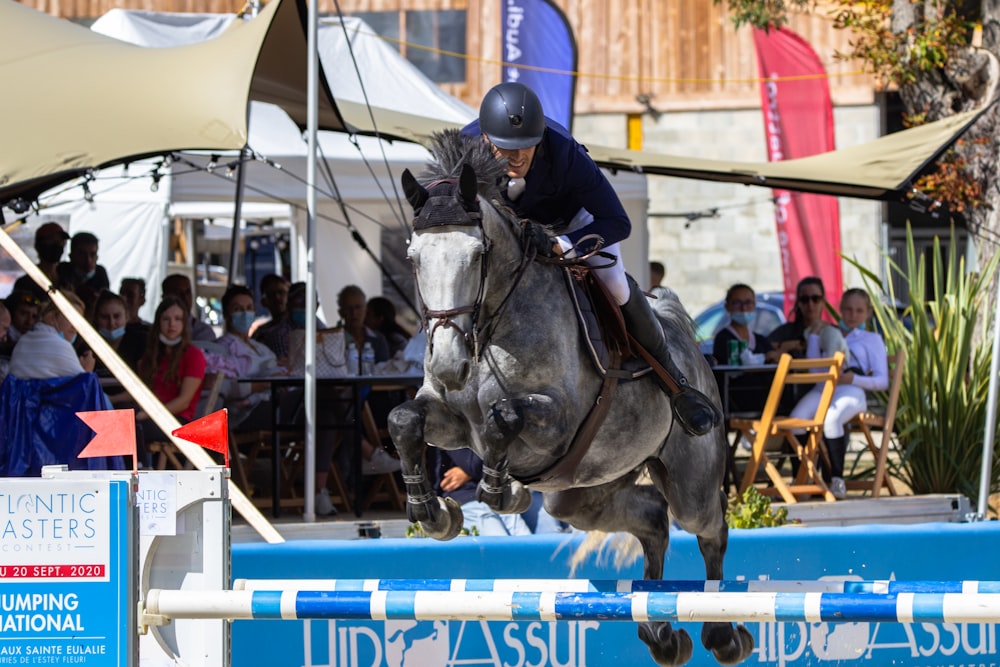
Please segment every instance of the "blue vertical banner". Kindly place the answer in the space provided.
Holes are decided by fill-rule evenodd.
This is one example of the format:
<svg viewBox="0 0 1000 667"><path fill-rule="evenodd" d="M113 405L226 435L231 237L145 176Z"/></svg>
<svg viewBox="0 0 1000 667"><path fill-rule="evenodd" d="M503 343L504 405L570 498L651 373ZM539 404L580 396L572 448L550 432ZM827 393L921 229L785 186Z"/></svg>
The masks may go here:
<svg viewBox="0 0 1000 667"><path fill-rule="evenodd" d="M548 0L502 0L503 61L501 79L506 82L517 82L527 85L538 95L546 116L571 130L576 79L577 49L572 30L563 12Z"/></svg>

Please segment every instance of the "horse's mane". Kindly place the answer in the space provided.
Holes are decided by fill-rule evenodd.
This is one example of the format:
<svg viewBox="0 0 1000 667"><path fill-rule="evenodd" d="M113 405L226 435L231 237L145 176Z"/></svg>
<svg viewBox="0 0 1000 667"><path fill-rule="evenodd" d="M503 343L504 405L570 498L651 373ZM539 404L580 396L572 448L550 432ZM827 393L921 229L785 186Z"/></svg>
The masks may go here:
<svg viewBox="0 0 1000 667"><path fill-rule="evenodd" d="M498 195L498 183L505 172L505 161L498 159L494 154L488 143L480 137L465 135L455 128L432 134L430 150L436 161L428 163L422 177L425 182L441 179L456 179L460 176L463 164L469 164L474 170L477 176L477 189L480 195L490 201Z"/></svg>

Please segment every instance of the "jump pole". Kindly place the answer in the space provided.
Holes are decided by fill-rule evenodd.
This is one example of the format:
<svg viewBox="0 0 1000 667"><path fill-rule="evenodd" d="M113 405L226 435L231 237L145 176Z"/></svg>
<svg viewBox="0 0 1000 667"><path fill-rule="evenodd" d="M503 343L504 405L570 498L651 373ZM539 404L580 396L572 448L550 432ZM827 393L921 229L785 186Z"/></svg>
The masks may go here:
<svg viewBox="0 0 1000 667"><path fill-rule="evenodd" d="M840 593L685 592L679 593L655 592L610 593L590 592L436 591L190 591L149 590L140 624L158 625L180 618L215 619L297 619L498 621L562 621L783 622L1000 623L1000 595L953 593L844 594Z"/></svg>
<svg viewBox="0 0 1000 667"><path fill-rule="evenodd" d="M954 581L842 580L601 580L576 579L238 579L233 582L232 590L307 591L503 591L528 592L674 592L801 592L863 594L944 593L988 594L1000 593L1000 581L958 580Z"/></svg>

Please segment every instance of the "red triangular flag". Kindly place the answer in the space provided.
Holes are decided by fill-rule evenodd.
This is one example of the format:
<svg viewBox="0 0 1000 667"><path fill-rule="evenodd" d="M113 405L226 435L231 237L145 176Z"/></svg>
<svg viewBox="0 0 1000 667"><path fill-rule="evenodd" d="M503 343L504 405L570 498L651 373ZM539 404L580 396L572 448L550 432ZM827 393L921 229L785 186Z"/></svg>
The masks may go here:
<svg viewBox="0 0 1000 667"><path fill-rule="evenodd" d="M205 448L225 454L227 468L228 466L228 410L224 408L202 418L195 420L172 431L172 435L199 445Z"/></svg>
<svg viewBox="0 0 1000 667"><path fill-rule="evenodd" d="M79 412L75 414L95 432L94 438L77 454L78 458L125 455L136 456L135 414L133 409Z"/></svg>

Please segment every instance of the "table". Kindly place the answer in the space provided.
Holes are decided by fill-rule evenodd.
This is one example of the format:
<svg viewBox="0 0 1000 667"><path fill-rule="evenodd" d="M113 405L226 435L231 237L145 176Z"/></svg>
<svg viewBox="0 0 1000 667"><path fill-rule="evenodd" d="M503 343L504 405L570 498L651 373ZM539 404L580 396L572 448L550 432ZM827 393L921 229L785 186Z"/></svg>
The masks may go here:
<svg viewBox="0 0 1000 667"><path fill-rule="evenodd" d="M361 453L362 431L361 413L363 406L362 394L365 388L378 387L383 388L400 386L407 387L419 387L423 382L423 374L397 374L393 375L365 375L330 378L316 378L317 391L321 388L350 388L352 409L349 421L338 424L317 425L317 429L353 429L353 459L352 463L355 486L354 510L357 517L362 515L362 457ZM280 433L283 428L288 429L297 426L290 422L282 422L280 412L280 389L285 388L304 388L304 378L300 376L275 376L271 377L245 377L237 380L242 383L267 383L270 387L272 415L272 511L274 518L280 517L280 482L281 476ZM312 470L305 474L313 474Z"/></svg>
<svg viewBox="0 0 1000 667"><path fill-rule="evenodd" d="M733 413L732 406L733 380L743 377L748 374L757 374L768 373L767 377L761 377L761 409L766 400L773 376L777 368L777 364L764 364L760 365L717 365L712 367L719 389L724 419L728 420Z"/></svg>

